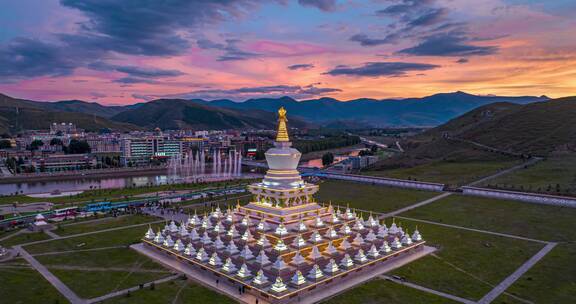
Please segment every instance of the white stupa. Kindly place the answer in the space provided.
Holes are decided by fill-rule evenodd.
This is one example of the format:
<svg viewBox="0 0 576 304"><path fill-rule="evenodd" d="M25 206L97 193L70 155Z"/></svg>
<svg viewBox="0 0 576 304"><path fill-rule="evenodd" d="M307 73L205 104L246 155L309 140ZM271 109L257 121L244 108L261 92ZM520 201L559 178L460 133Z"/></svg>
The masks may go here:
<svg viewBox="0 0 576 304"><path fill-rule="evenodd" d="M197 253L195 258L200 261L202 262L206 262L208 259L209 258L204 248L200 248Z"/></svg>
<svg viewBox="0 0 576 304"><path fill-rule="evenodd" d="M258 231L265 232L269 230L269 228L268 224L267 224L265 219L262 219L257 226L256 230Z"/></svg>
<svg viewBox="0 0 576 304"><path fill-rule="evenodd" d="M345 268L349 268L354 266L354 263L349 254L345 254L341 261L340 260L340 265Z"/></svg>
<svg viewBox="0 0 576 304"><path fill-rule="evenodd" d="M288 248L285 244L282 239L278 239L276 244L274 246L274 250L281 252L287 250L288 250Z"/></svg>
<svg viewBox="0 0 576 304"><path fill-rule="evenodd" d="M261 250L255 260L256 262L257 263L261 265L261 266L265 266L271 263L267 255L264 250Z"/></svg>
<svg viewBox="0 0 576 304"><path fill-rule="evenodd" d="M185 247L182 241L180 240L182 239L177 239L173 247L174 250L178 252L184 251Z"/></svg>
<svg viewBox="0 0 576 304"><path fill-rule="evenodd" d="M324 270L326 273L333 274L339 271L340 270L337 263L336 263L334 259L330 259L329 263L325 266L325 270Z"/></svg>
<svg viewBox="0 0 576 304"><path fill-rule="evenodd" d="M232 255L238 253L238 248L234 242L235 241L231 240L226 247L225 251Z"/></svg>
<svg viewBox="0 0 576 304"><path fill-rule="evenodd" d="M235 272L237 269L235 265L230 257L228 257L225 262L223 266L222 265L222 269L224 272L231 273Z"/></svg>
<svg viewBox="0 0 576 304"><path fill-rule="evenodd" d="M146 238L144 239L153 240L155 238L155 234L152 229L150 226L146 233L144 237Z"/></svg>
<svg viewBox="0 0 576 304"><path fill-rule="evenodd" d="M306 261L304 257L299 253L301 252L297 252L291 261L292 264L299 265L306 263Z"/></svg>
<svg viewBox="0 0 576 304"><path fill-rule="evenodd" d="M275 232L275 234L279 236L284 236L288 234L288 230L286 228L283 223L281 223L276 227Z"/></svg>
<svg viewBox="0 0 576 304"><path fill-rule="evenodd" d="M306 242L303 238L301 234L298 234L296 238L294 240L292 244L294 247L299 248L306 246Z"/></svg>
<svg viewBox="0 0 576 304"><path fill-rule="evenodd" d="M281 293L287 290L287 287L280 276L279 275L276 279L275 283L272 285L271 289L272 291L277 293Z"/></svg>
<svg viewBox="0 0 576 304"><path fill-rule="evenodd" d="M308 278L312 280L316 280L320 279L325 276L324 275L322 271L318 265L316 264L314 264L308 275Z"/></svg>
<svg viewBox="0 0 576 304"><path fill-rule="evenodd" d="M323 239L319 232L318 231L314 231L311 236L310 235L309 241L313 243L318 243L322 241Z"/></svg>
<svg viewBox="0 0 576 304"><path fill-rule="evenodd" d="M225 248L225 244L224 243L221 239L219 235L216 238L215 242L214 240L214 245L216 248L217 249L221 249Z"/></svg>
<svg viewBox="0 0 576 304"><path fill-rule="evenodd" d="M174 246L174 242L171 237L170 235L167 235L164 241L163 246L167 247L168 248L172 248Z"/></svg>
<svg viewBox="0 0 576 304"><path fill-rule="evenodd" d="M221 260L216 252L214 252L210 258L208 262L209 265L216 266L220 266L222 264L221 261Z"/></svg>
<svg viewBox="0 0 576 304"><path fill-rule="evenodd" d="M251 277L252 275L251 271L248 268L245 262L238 271L236 275L241 278L244 279Z"/></svg>
<svg viewBox="0 0 576 304"><path fill-rule="evenodd" d="M292 276L291 283L294 284L296 286L300 286L306 283L306 279L305 278L300 270L297 270L293 277Z"/></svg>
<svg viewBox="0 0 576 304"><path fill-rule="evenodd" d="M188 256L195 256L197 252L196 251L192 243L189 243L186 247L184 254Z"/></svg>
<svg viewBox="0 0 576 304"><path fill-rule="evenodd" d="M379 257L380 255L380 253L378 249L377 249L375 244L372 244L372 245L366 254L370 257L375 259Z"/></svg>
<svg viewBox="0 0 576 304"><path fill-rule="evenodd" d="M240 236L239 233L234 225L231 225L231 226L227 232L226 235L232 238L236 238Z"/></svg>
<svg viewBox="0 0 576 304"><path fill-rule="evenodd" d="M161 231L158 231L158 232L155 237L154 240L155 243L158 244L163 244L165 240L165 239Z"/></svg>
<svg viewBox="0 0 576 304"><path fill-rule="evenodd" d="M192 241L196 241L196 240L200 239L200 237L196 229L197 228L193 228L190 233L189 236L189 237Z"/></svg>
<svg viewBox="0 0 576 304"><path fill-rule="evenodd" d="M382 245L379 250L383 253L386 254L392 251L391 250L391 249L387 241L384 241Z"/></svg>
<svg viewBox="0 0 576 304"><path fill-rule="evenodd" d="M360 263L363 263L367 261L367 258L362 249L359 249L355 257L355 260Z"/></svg>
<svg viewBox="0 0 576 304"><path fill-rule="evenodd" d="M254 278L252 282L257 285L261 286L266 284L269 282L262 269L260 269L257 273L256 277Z"/></svg>
<svg viewBox="0 0 576 304"><path fill-rule="evenodd" d="M422 241L422 237L420 233L417 228L416 229L412 235L412 239L414 242L418 242Z"/></svg>
<svg viewBox="0 0 576 304"><path fill-rule="evenodd" d="M308 259L315 260L323 257L318 247L317 246L313 246L311 251L309 255L307 257Z"/></svg>
<svg viewBox="0 0 576 304"><path fill-rule="evenodd" d="M240 256L245 260L249 260L253 258L254 258L254 256L248 245L245 245L241 252L240 251Z"/></svg>
<svg viewBox="0 0 576 304"><path fill-rule="evenodd" d="M332 241L331 240L325 250L325 252L329 255L333 255L337 253L338 253L338 251L333 245Z"/></svg>
<svg viewBox="0 0 576 304"><path fill-rule="evenodd" d="M267 247L271 246L271 244L267 237L263 234L262 233L259 239L258 238L257 244L262 247Z"/></svg>

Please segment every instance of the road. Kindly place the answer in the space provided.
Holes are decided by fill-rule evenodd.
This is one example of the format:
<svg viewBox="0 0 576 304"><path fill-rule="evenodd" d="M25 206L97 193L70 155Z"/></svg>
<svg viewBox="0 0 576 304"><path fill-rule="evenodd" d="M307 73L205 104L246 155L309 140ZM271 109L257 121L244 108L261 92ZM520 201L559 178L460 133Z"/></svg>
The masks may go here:
<svg viewBox="0 0 576 304"><path fill-rule="evenodd" d="M385 218L397 215L398 214L423 206L451 195L454 193L448 192L447 192L431 198L417 203L385 214L381 215L380 218Z"/></svg>
<svg viewBox="0 0 576 304"><path fill-rule="evenodd" d="M520 267L513 273L499 284L482 298L477 302L480 304L487 304L492 302L515 282L525 273L539 261L557 245L556 243L548 243L547 245Z"/></svg>

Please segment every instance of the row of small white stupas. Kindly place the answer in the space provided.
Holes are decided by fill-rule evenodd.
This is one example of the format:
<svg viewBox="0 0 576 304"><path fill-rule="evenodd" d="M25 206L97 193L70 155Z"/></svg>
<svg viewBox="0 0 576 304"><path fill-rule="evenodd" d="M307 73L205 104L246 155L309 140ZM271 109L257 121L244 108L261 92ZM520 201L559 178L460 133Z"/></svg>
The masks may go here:
<svg viewBox="0 0 576 304"><path fill-rule="evenodd" d="M218 208L211 213L200 218L195 214L179 226L173 221L155 234L150 227L145 236L146 240L164 248L190 257L200 263L207 264L224 272L244 280L251 279L252 284L258 286L268 285L269 281L262 268L271 269L279 272L289 267L283 258L277 257L273 264L264 248L272 248L277 254L295 251L289 263L297 266L312 263L312 268L306 277L298 269L291 279L292 286L299 287L308 282L306 278L312 282L322 279L327 275L333 275L382 256L423 240L417 228L411 236L393 222L388 228L384 223L380 223L370 215L366 222L348 208L343 214L338 210L331 212L330 221L326 223L320 217L316 217L311 227L301 220L290 233L282 222L274 228L263 219L256 224L247 216L239 218L229 208L225 214ZM279 274L270 289L275 292L280 293L288 289ZM249 269L246 262L252 260L261 267L255 276ZM295 250L291 250L284 242L283 237L296 235L291 243ZM329 261L322 270L316 262L328 255ZM255 255L248 243L258 245L261 249ZM254 238L249 228L254 227L260 234L259 239ZM305 257L301 255L300 248L311 248L310 253ZM236 255L243 260L241 264L235 264L231 257ZM266 235L276 235L276 242L273 246ZM205 246L215 248L211 256L207 253ZM333 239L341 240L339 246L334 246ZM344 253L337 263L335 257L340 256L339 252ZM319 243L325 244L327 240L328 246L317 247ZM306 239L302 236L305 232L311 235ZM332 225L341 225L337 232ZM355 236L350 244L348 238L353 236L355 230ZM245 230L241 235L236 226ZM222 262L223 253L229 254ZM352 259L349 248L358 249L352 252ZM321 228L326 231L322 233L318 232ZM363 237L361 232L369 232ZM375 244L377 240L381 241L380 245ZM361 248L369 248L366 252ZM353 223L351 228L347 223ZM185 246L184 240L189 240ZM209 235L215 235L214 239Z"/></svg>

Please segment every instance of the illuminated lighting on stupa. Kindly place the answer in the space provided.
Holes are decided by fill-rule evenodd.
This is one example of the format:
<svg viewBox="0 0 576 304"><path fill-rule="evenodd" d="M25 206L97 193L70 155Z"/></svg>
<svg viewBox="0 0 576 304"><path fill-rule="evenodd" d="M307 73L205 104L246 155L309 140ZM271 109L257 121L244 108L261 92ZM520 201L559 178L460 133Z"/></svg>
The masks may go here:
<svg viewBox="0 0 576 304"><path fill-rule="evenodd" d="M322 284L335 285L350 279L349 273L361 274L402 256L411 254L422 248L425 242L417 228L411 236L395 223L388 227L371 214L366 222L348 207L342 213L339 207L325 206L316 202L313 196L319 189L318 185L308 183L303 180L297 168L302 153L291 147L285 109L280 107L277 135L274 146L265 153L269 169L262 181L248 186L249 191L253 194L253 201L243 207L239 205L223 213L219 209L201 217L195 214L179 227L172 221L164 230L155 233L150 227L141 241L168 254L177 256L180 262L198 266L230 281L245 286L248 291L268 302L283 302L295 296L305 296L316 286Z"/></svg>

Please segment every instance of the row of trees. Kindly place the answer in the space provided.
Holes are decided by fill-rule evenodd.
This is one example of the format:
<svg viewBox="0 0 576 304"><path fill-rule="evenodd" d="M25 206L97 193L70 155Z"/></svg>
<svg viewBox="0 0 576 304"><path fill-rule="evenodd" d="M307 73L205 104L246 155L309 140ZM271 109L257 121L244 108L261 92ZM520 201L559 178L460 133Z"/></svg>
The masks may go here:
<svg viewBox="0 0 576 304"><path fill-rule="evenodd" d="M72 139L68 145L64 145L64 144L60 138L52 138L49 143L50 146L62 146L64 153L69 154L82 154L91 152L91 148L87 142L82 140ZM45 144L42 140L37 139L32 141L30 145L26 148L31 151L36 151Z"/></svg>

